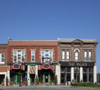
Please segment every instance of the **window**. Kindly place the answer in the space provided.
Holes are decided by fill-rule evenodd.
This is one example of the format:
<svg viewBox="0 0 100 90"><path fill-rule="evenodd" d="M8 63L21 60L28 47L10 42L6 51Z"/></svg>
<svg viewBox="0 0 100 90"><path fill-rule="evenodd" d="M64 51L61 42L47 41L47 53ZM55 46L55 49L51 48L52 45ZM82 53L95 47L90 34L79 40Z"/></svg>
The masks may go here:
<svg viewBox="0 0 100 90"><path fill-rule="evenodd" d="M4 64L5 62L5 55L6 54L2 53L0 55L0 64Z"/></svg>
<svg viewBox="0 0 100 90"><path fill-rule="evenodd" d="M65 51L62 51L62 60L65 60Z"/></svg>
<svg viewBox="0 0 100 90"><path fill-rule="evenodd" d="M78 50L76 50L75 53L75 61L78 61Z"/></svg>
<svg viewBox="0 0 100 90"><path fill-rule="evenodd" d="M91 53L89 50L89 60L91 61L92 60Z"/></svg>
<svg viewBox="0 0 100 90"><path fill-rule="evenodd" d="M69 51L67 51L66 54L66 59L69 60Z"/></svg>
<svg viewBox="0 0 100 90"><path fill-rule="evenodd" d="M42 50L41 53L41 62L52 62L53 60L53 51L51 50Z"/></svg>
<svg viewBox="0 0 100 90"><path fill-rule="evenodd" d="M87 52L85 50L84 55L84 61L88 60L87 59Z"/></svg>
<svg viewBox="0 0 100 90"><path fill-rule="evenodd" d="M31 62L34 62L35 60L35 50L32 50L31 53Z"/></svg>
<svg viewBox="0 0 100 90"><path fill-rule="evenodd" d="M25 58L25 51L23 50L14 50L13 53L13 62L24 62Z"/></svg>

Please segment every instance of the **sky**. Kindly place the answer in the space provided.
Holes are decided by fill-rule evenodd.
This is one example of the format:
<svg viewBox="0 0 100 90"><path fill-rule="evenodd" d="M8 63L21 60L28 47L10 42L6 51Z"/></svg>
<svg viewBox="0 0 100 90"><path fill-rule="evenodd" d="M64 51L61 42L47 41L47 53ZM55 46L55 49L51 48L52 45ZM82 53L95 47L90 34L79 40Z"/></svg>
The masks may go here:
<svg viewBox="0 0 100 90"><path fill-rule="evenodd" d="M8 41L8 37L12 39L13 40L57 40L58 38L73 39L79 38L82 39L96 39L99 43L100 41L100 0L0 0L0 43L7 43ZM97 72L100 73L100 48L99 46L100 44L98 44L97 49Z"/></svg>

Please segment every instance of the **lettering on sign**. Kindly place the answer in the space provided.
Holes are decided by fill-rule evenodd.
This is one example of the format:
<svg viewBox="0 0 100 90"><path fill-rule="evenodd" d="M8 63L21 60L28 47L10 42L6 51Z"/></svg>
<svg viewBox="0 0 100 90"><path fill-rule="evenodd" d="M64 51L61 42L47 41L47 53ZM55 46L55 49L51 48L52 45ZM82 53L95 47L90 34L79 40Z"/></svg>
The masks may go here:
<svg viewBox="0 0 100 90"><path fill-rule="evenodd" d="M20 67L21 66L17 63L13 64L13 66L14 69L19 69Z"/></svg>

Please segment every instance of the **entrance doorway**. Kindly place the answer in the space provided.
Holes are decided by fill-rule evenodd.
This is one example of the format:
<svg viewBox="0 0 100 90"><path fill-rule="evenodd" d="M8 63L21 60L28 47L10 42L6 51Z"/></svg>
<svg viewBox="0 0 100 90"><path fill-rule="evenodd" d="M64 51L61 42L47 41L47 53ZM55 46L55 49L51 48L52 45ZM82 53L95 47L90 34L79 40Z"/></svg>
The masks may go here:
<svg viewBox="0 0 100 90"><path fill-rule="evenodd" d="M45 82L48 83L48 76L49 76L47 72L45 75Z"/></svg>
<svg viewBox="0 0 100 90"><path fill-rule="evenodd" d="M0 75L0 85L3 84L5 75Z"/></svg>
<svg viewBox="0 0 100 90"><path fill-rule="evenodd" d="M79 83L80 81L80 67L74 67L74 77L75 83Z"/></svg>
<svg viewBox="0 0 100 90"><path fill-rule="evenodd" d="M52 70L48 69L49 70L42 69L41 71L40 69L38 76L39 74L39 81L43 83L45 85L50 85L52 81L53 83L54 81L54 74Z"/></svg>

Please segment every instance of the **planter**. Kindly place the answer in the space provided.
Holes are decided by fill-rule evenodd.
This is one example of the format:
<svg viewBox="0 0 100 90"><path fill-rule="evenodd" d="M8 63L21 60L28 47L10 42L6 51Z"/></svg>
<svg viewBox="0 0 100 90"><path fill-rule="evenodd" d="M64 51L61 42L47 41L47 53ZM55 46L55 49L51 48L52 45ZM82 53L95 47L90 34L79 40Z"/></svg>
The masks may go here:
<svg viewBox="0 0 100 90"><path fill-rule="evenodd" d="M51 83L51 85L54 85L54 83Z"/></svg>
<svg viewBox="0 0 100 90"><path fill-rule="evenodd" d="M43 83L39 83L40 87L42 84Z"/></svg>

